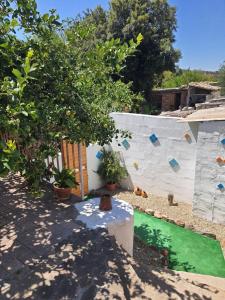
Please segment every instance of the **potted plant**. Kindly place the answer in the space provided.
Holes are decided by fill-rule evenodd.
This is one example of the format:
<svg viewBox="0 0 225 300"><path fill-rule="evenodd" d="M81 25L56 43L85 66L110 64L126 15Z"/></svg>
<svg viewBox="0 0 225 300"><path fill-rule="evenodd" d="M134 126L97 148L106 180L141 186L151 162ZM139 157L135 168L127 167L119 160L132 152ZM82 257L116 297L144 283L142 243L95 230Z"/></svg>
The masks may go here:
<svg viewBox="0 0 225 300"><path fill-rule="evenodd" d="M55 169L54 168L53 173L55 179L54 184L54 191L56 195L59 200L66 200L70 198L72 188L76 188L79 184L75 179L74 170L68 169L62 169L62 171L57 170L59 169Z"/></svg>
<svg viewBox="0 0 225 300"><path fill-rule="evenodd" d="M110 195L109 194L105 194L101 196L100 199L99 209L103 211L107 211L112 210L112 200Z"/></svg>
<svg viewBox="0 0 225 300"><path fill-rule="evenodd" d="M127 172L124 166L122 166L118 157L115 152L111 151L107 151L103 148L102 153L103 153L99 167L97 172L102 178L106 183L106 188L111 191L114 191L117 187L118 183L123 179L127 177Z"/></svg>

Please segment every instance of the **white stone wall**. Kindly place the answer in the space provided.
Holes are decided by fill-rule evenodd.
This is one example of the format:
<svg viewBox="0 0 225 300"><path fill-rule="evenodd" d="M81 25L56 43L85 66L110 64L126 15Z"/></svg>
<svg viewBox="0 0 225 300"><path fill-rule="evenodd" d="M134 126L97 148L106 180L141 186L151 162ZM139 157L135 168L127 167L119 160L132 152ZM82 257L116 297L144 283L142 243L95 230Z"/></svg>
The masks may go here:
<svg viewBox="0 0 225 300"><path fill-rule="evenodd" d="M88 181L88 185L89 191L96 189L97 189L103 186L103 182L97 173L98 167L100 163L100 161L96 156L97 152L101 150L102 147L98 145L94 144L92 144L87 147L87 163Z"/></svg>
<svg viewBox="0 0 225 300"><path fill-rule="evenodd" d="M129 173L130 177L124 182L125 186L131 188L134 186L139 186L148 192L162 196L167 196L169 192L173 192L176 200L191 203L193 199L195 171L196 151L196 141L197 137L198 123L195 123L190 127L188 123L178 123L178 118L173 118L135 114L117 113L112 114L118 128L129 130L132 134L132 139L128 140L131 146L127 151L123 146L119 146L115 140L112 145L114 151L119 151ZM148 137L154 132L160 141L156 145L152 144ZM179 168L175 170L169 165L169 160L175 158L179 164ZM187 141L184 136L187 131L191 137L190 141ZM135 168L135 163L137 164Z"/></svg>
<svg viewBox="0 0 225 300"><path fill-rule="evenodd" d="M222 183L225 187L225 164L218 164L215 157L220 156L225 159L225 148L220 141L225 138L225 121L211 121L209 122L203 122L199 124L199 128L197 148L196 167L195 188L193 204L193 213L216 223L221 223L225 224L225 192L218 189L218 184Z"/></svg>
<svg viewBox="0 0 225 300"><path fill-rule="evenodd" d="M225 160L225 148L220 141L225 137L225 121L218 121L189 123L179 123L177 118L120 113L112 113L111 115L114 119L118 128L129 130L132 134L132 139L128 140L130 147L127 151L122 145L118 147L118 142L114 141L112 145L113 151L118 151L129 173L129 178L122 183L125 188L132 189L136 186L139 186L148 192L157 195L167 197L169 192L173 192L176 200L184 202L193 203L193 213L201 217L217 223L225 224L225 191L218 190L218 184L222 183L225 187L225 164L218 164L215 157L220 156ZM96 173L100 160L95 157L97 153L102 147L95 145L90 145L87 149L87 157L89 184L89 190L96 189L102 187L103 183ZM158 137L159 143L155 145L150 142L149 137L153 132ZM175 158L179 164L179 169L174 169L169 165L169 160ZM184 135L187 131L190 135L192 140L187 141Z"/></svg>

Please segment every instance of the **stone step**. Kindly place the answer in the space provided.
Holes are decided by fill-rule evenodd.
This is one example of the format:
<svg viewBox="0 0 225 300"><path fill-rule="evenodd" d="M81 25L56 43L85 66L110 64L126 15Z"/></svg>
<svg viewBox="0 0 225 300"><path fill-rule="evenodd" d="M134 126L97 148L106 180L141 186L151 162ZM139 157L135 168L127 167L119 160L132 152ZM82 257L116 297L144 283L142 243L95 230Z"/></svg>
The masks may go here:
<svg viewBox="0 0 225 300"><path fill-rule="evenodd" d="M183 272L179 272L165 269L155 269L138 265L132 258L128 257L126 260L121 262L121 265L118 269L118 265L111 262L109 264L109 272L106 273L104 285L98 287L98 290L95 299L132 299L136 300L143 299L161 300L176 299L188 300L193 299L206 299L225 300L225 279L209 276Z"/></svg>
<svg viewBox="0 0 225 300"><path fill-rule="evenodd" d="M189 281L196 281L201 284L206 284L209 286L216 288L220 290L225 291L225 278L221 278L208 275L197 274L193 273L177 271L176 273L180 275L184 280Z"/></svg>
<svg viewBox="0 0 225 300"><path fill-rule="evenodd" d="M182 272L178 272L162 270L152 270L149 275L149 281L143 283L146 293L153 299L167 300L168 299L211 299L220 300L225 299L225 280L211 276L207 276Z"/></svg>

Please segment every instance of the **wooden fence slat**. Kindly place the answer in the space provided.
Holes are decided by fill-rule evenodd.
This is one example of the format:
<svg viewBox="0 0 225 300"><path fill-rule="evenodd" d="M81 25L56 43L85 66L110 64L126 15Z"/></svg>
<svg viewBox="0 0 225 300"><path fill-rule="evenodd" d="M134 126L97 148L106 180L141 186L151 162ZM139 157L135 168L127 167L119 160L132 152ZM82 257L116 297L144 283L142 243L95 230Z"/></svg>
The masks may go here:
<svg viewBox="0 0 225 300"><path fill-rule="evenodd" d="M67 159L66 164L66 168L70 168L69 161L69 145L68 147L69 144L70 143L66 142L66 161Z"/></svg>
<svg viewBox="0 0 225 300"><path fill-rule="evenodd" d="M59 156L58 152L56 156L57 166L58 171L60 169L59 164Z"/></svg>
<svg viewBox="0 0 225 300"><path fill-rule="evenodd" d="M78 148L78 144L71 144L64 140L61 145L62 159L64 169L65 168L75 169L75 177L77 182L81 183L80 173L79 158ZM85 145L82 145L81 148L82 163L83 183L84 194L88 194L88 181L87 168L86 147ZM72 192L74 195L81 196L81 189L80 184L76 189L72 189Z"/></svg>

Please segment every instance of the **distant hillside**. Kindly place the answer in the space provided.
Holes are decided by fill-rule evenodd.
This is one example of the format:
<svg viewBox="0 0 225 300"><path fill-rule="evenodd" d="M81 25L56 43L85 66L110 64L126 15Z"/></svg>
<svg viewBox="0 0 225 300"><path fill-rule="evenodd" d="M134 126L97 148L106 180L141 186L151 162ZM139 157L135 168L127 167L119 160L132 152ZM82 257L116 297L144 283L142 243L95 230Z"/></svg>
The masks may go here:
<svg viewBox="0 0 225 300"><path fill-rule="evenodd" d="M193 70L207 75L208 75L212 76L216 78L218 78L219 74L219 71L213 71L199 70ZM188 71L184 69L183 69L183 71Z"/></svg>
<svg viewBox="0 0 225 300"><path fill-rule="evenodd" d="M163 78L160 86L158 87L165 88L170 88L179 87L183 85L187 85L191 82L203 82L205 81L210 82L214 82L218 80L218 72L207 71L199 70L184 70L180 69L175 73L173 73L169 71L165 71L163 74Z"/></svg>

